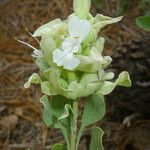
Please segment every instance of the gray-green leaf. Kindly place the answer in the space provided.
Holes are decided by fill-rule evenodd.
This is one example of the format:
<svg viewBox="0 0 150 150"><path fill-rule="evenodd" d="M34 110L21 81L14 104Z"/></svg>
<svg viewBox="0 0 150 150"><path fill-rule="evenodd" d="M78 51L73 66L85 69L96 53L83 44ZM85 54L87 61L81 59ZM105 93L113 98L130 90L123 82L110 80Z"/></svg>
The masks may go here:
<svg viewBox="0 0 150 150"><path fill-rule="evenodd" d="M94 94L90 96L89 96L86 104L84 110L83 114L82 123L78 134L77 139L76 147L78 147L80 139L85 128L87 126L91 124L95 123L103 118L105 113L105 106L104 97L102 95L98 95Z"/></svg>
<svg viewBox="0 0 150 150"><path fill-rule="evenodd" d="M95 24L93 26L97 31L98 32L104 27L110 24L116 23L120 21L122 18L122 16L120 17L113 18L101 15L102 14L97 14L95 18Z"/></svg>
<svg viewBox="0 0 150 150"><path fill-rule="evenodd" d="M50 67L46 61L45 61L44 57L38 57L36 60L36 64L37 64L41 72L42 72L50 68Z"/></svg>
<svg viewBox="0 0 150 150"><path fill-rule="evenodd" d="M118 78L115 82L105 81L103 85L99 91L98 92L99 94L106 95L110 94L118 84L120 86L131 87L131 83L132 85L130 78L129 73L125 71L121 72L123 73L120 73Z"/></svg>
<svg viewBox="0 0 150 150"><path fill-rule="evenodd" d="M51 87L49 81L44 81L46 82L41 82L41 89L44 94L47 95L51 96Z"/></svg>
<svg viewBox="0 0 150 150"><path fill-rule="evenodd" d="M102 138L104 133L102 129L98 127L94 127L92 130L92 135L91 139L90 146L89 150L104 150L102 143Z"/></svg>
<svg viewBox="0 0 150 150"><path fill-rule="evenodd" d="M40 98L40 102L42 103L44 107L43 112L43 117L44 123L48 126L52 125L53 122L52 119L53 118L51 109L49 101L47 96L45 95Z"/></svg>
<svg viewBox="0 0 150 150"><path fill-rule="evenodd" d="M67 99L64 97L59 95L57 96L53 96L51 100L51 106L53 114L58 118L59 118L63 115L61 114L64 114L64 108L67 102Z"/></svg>
<svg viewBox="0 0 150 150"><path fill-rule="evenodd" d="M46 33L52 31L54 27L62 22L60 19L56 19L54 20L49 22L40 27L34 32L33 37L36 37L41 36Z"/></svg>
<svg viewBox="0 0 150 150"><path fill-rule="evenodd" d="M51 106L53 115L57 118L55 119L57 119L55 124L55 128L57 128L61 129L62 132L66 140L67 146L69 149L69 139L68 137L69 133L68 128L69 130L69 125L67 120L66 119L65 120L66 116L64 118L63 114L64 116L64 108L67 102L68 100L69 102L69 100L62 96L58 95L59 96L53 96L51 100ZM61 119L60 121L58 120Z"/></svg>
<svg viewBox="0 0 150 150"><path fill-rule="evenodd" d="M67 103L64 107L64 113L57 119L60 120L64 119L68 117L69 117L69 113L70 109L73 113L73 111L70 105L68 104Z"/></svg>
<svg viewBox="0 0 150 150"><path fill-rule="evenodd" d="M52 65L53 64L52 59L52 53L53 51L56 47L54 39L47 33L48 34L44 34L44 37L43 35L40 43L41 50L43 51L44 55L44 57L49 65Z"/></svg>
<svg viewBox="0 0 150 150"><path fill-rule="evenodd" d="M38 74L37 73L33 73L28 80L24 85L25 88L29 88L31 84L32 83L36 84L40 84L41 80Z"/></svg>
<svg viewBox="0 0 150 150"><path fill-rule="evenodd" d="M104 49L105 39L102 37L101 37L96 41L95 45L96 49L100 52L100 55L102 53Z"/></svg>
<svg viewBox="0 0 150 150"><path fill-rule="evenodd" d="M94 94L90 96L89 96L86 104L84 109L82 122L82 126L86 127L87 126L91 124L95 123L103 118L105 113L105 106L104 97L102 95L98 95Z"/></svg>

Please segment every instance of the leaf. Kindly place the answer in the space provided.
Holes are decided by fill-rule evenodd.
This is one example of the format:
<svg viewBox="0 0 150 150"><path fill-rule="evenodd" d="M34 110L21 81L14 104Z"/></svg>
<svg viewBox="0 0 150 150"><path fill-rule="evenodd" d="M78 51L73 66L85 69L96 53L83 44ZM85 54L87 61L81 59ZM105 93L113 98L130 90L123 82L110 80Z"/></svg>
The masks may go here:
<svg viewBox="0 0 150 150"><path fill-rule="evenodd" d="M80 59L80 63L78 67L77 66L77 70L81 71L90 72L91 69L88 68L92 68L93 64L93 61L87 56L82 55L78 55L76 56Z"/></svg>
<svg viewBox="0 0 150 150"><path fill-rule="evenodd" d="M40 102L42 103L44 107L43 112L43 117L44 123L48 126L52 125L53 123L52 117L53 118L50 104L47 96L45 95L40 98Z"/></svg>
<svg viewBox="0 0 150 150"><path fill-rule="evenodd" d="M101 37L96 41L95 45L96 49L100 52L100 54L103 52L104 48L105 39L102 37Z"/></svg>
<svg viewBox="0 0 150 150"><path fill-rule="evenodd" d="M74 11L76 16L77 16L81 19L87 19L88 15L89 15L89 11L91 6L91 0L74 0L73 5Z"/></svg>
<svg viewBox="0 0 150 150"><path fill-rule="evenodd" d="M71 82L68 86L68 90L66 94L66 97L70 98L68 99L76 100L78 98L83 96L84 92L84 88L81 84L76 81Z"/></svg>
<svg viewBox="0 0 150 150"><path fill-rule="evenodd" d="M46 61L45 61L44 57L38 57L36 60L36 64L37 64L41 72L42 72L50 68L50 67Z"/></svg>
<svg viewBox="0 0 150 150"><path fill-rule="evenodd" d="M66 104L64 108L64 113L57 119L59 120L66 119L69 115L69 110L71 110L73 114L73 111L70 105Z"/></svg>
<svg viewBox="0 0 150 150"><path fill-rule="evenodd" d="M92 130L92 136L90 144L90 146L89 150L104 150L102 143L102 138L104 133L102 129L98 127L94 127Z"/></svg>
<svg viewBox="0 0 150 150"><path fill-rule="evenodd" d="M99 79L92 82L95 83L101 82L102 84L106 81L104 80L110 80L114 78L114 73L112 72L110 72L102 74L104 72L100 72L99 75Z"/></svg>
<svg viewBox="0 0 150 150"><path fill-rule="evenodd" d="M142 16L137 18L136 20L136 24L141 28L146 31L150 31L150 15L148 16Z"/></svg>
<svg viewBox="0 0 150 150"><path fill-rule="evenodd" d="M127 87L131 87L131 83L132 85L130 77L128 72L124 71L125 72L120 73L118 79L117 78L118 85Z"/></svg>
<svg viewBox="0 0 150 150"><path fill-rule="evenodd" d="M51 70L49 76L49 81L52 87L53 91L52 92L56 93L56 95L60 94L62 91L60 84L60 75L61 73L59 69L55 68L51 68Z"/></svg>
<svg viewBox="0 0 150 150"><path fill-rule="evenodd" d="M41 50L43 51L44 57L45 58L47 62L50 66L53 65L52 57L52 55L53 57L52 52L55 50L56 46L54 39L47 33L48 34L44 34L44 36L42 36L40 44Z"/></svg>
<svg viewBox="0 0 150 150"><path fill-rule="evenodd" d="M60 84L63 88L67 89L68 87L68 82L61 78L60 79Z"/></svg>
<svg viewBox="0 0 150 150"><path fill-rule="evenodd" d="M49 80L49 87L51 95L57 95L61 94L61 96L64 91L62 90L66 90L61 86L60 79L60 73L61 73L59 69L51 67L51 69L49 69L44 72L43 71L43 76Z"/></svg>
<svg viewBox="0 0 150 150"><path fill-rule="evenodd" d="M102 65L101 65L103 62L103 58L101 54L98 52L100 51L98 51L93 48L94 49L91 49L89 56L78 55L76 56L80 59L80 63L79 66L75 69L77 70L85 72L89 72L93 73L91 72L96 72L100 70Z"/></svg>
<svg viewBox="0 0 150 150"><path fill-rule="evenodd" d="M100 95L92 94L94 95L89 96L86 104L84 109L82 122L82 126L86 127L87 126L91 124L95 123L104 117L105 111L105 104L104 99L102 95L98 96Z"/></svg>
<svg viewBox="0 0 150 150"><path fill-rule="evenodd" d="M40 27L34 32L33 37L36 37L41 36L46 33L51 31L53 27L62 22L60 19L56 19L52 21L51 21Z"/></svg>
<svg viewBox="0 0 150 150"><path fill-rule="evenodd" d="M55 128L57 128L61 129L62 132L65 138L67 143L67 147L69 148L69 140L68 135L70 134L69 130L70 126L70 123L69 125L67 119L64 119L67 117L62 117L64 113L64 108L66 104L69 100L62 96L58 95L59 96L53 96L51 100L51 106L53 115L55 116L57 120L56 121Z"/></svg>
<svg viewBox="0 0 150 150"><path fill-rule="evenodd" d="M99 89L99 86L100 88L102 83L101 82L97 82L97 83L94 81L98 80L98 75L99 77L98 73L91 74L87 73L86 75L85 72L80 81L81 86L82 85L84 92L82 94L82 98L83 96L86 97L92 94Z"/></svg>
<svg viewBox="0 0 150 150"><path fill-rule="evenodd" d="M125 71L121 72L123 73L120 73L118 78L115 82L105 81L103 85L98 92L99 94L106 95L110 94L118 84L120 86L131 87L131 83L132 85L130 78L129 73Z"/></svg>
<svg viewBox="0 0 150 150"><path fill-rule="evenodd" d="M106 80L110 80L114 78L114 73L113 72L109 72L105 74L103 79Z"/></svg>
<svg viewBox="0 0 150 150"><path fill-rule="evenodd" d="M107 25L119 22L123 17L122 16L120 17L113 18L101 15L102 14L97 14L95 18L95 24L93 25L93 29L94 27L97 31L97 33L104 27Z"/></svg>
<svg viewBox="0 0 150 150"><path fill-rule="evenodd" d="M51 149L52 150L67 150L66 146L62 144L58 143L58 144L53 145Z"/></svg>
<svg viewBox="0 0 150 150"><path fill-rule="evenodd" d="M51 68L48 69L42 72L44 74L42 74L44 78L47 78L45 79L49 80L49 77L51 72Z"/></svg>
<svg viewBox="0 0 150 150"><path fill-rule="evenodd" d="M62 95L64 87L62 87L64 86L60 84L63 83L60 81L62 81L60 77L60 71L55 68L52 68L51 66L51 68L44 71L43 74L43 76L49 81L41 82L41 88L43 93L47 95L60 95L58 94Z"/></svg>
<svg viewBox="0 0 150 150"><path fill-rule="evenodd" d="M29 88L31 84L32 83L36 84L40 84L41 80L38 74L37 73L33 73L28 80L24 85L24 88Z"/></svg>
<svg viewBox="0 0 150 150"><path fill-rule="evenodd" d="M102 64L103 68L106 68L109 64L110 66L111 61L112 63L112 58L109 56L105 56L104 55Z"/></svg>
<svg viewBox="0 0 150 150"><path fill-rule="evenodd" d="M51 106L53 114L57 117L57 120L64 112L64 108L67 102L67 99L64 97L60 95L56 95L58 96L53 96L51 100Z"/></svg>
<svg viewBox="0 0 150 150"><path fill-rule="evenodd" d="M88 35L83 42L83 44L86 48L87 45L93 45L93 44L96 40L98 36L98 34L97 30L94 29L96 28L91 28L91 29ZM83 52L84 54L84 51Z"/></svg>
<svg viewBox="0 0 150 150"><path fill-rule="evenodd" d="M52 91L49 81L44 81L46 82L41 82L41 89L43 93L43 94L51 96L51 91Z"/></svg>
<svg viewBox="0 0 150 150"><path fill-rule="evenodd" d="M87 100L87 102L85 106L82 119L82 123L78 134L77 139L76 147L78 147L79 142L83 131L84 131L85 127L89 125L97 122L103 118L105 113L105 106L104 97L102 95L98 95L94 94L90 96L89 96Z"/></svg>

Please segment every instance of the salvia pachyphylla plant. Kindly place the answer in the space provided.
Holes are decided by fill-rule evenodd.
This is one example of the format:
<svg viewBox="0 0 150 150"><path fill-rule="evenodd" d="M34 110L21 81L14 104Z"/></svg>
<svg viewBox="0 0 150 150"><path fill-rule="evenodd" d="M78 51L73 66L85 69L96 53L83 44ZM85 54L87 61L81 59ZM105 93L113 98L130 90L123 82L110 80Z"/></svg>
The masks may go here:
<svg viewBox="0 0 150 150"><path fill-rule="evenodd" d="M78 146L83 132L86 127L97 122L103 118L105 113L105 108L104 95L109 95L117 85L121 86L130 87L131 83L128 72L124 71L120 73L117 79L113 83L114 73L112 72L106 72L105 68L111 63L112 59L110 56L102 56L105 39L102 37L98 37L100 30L107 25L120 21L123 17L112 18L98 14L94 17L89 12L91 4L91 0L74 0L73 4L74 12L66 20L56 19L40 27L34 32L33 37L41 37L40 44L40 49L37 49L24 42L19 41L33 48L34 50L32 55L35 59L36 63L40 70L40 74L33 73L29 79L25 84L25 88L29 88L31 83L39 84L44 95L40 98L40 101L43 106L43 118L44 122L48 127L53 128L60 129L66 141L66 145L60 144L56 144L52 146L51 150L78 150ZM91 134L90 150L103 150L102 141L103 131L98 127L93 127ZM82 97L85 97L86 101L83 112L81 125L77 129L77 121L79 113L78 104Z"/></svg>

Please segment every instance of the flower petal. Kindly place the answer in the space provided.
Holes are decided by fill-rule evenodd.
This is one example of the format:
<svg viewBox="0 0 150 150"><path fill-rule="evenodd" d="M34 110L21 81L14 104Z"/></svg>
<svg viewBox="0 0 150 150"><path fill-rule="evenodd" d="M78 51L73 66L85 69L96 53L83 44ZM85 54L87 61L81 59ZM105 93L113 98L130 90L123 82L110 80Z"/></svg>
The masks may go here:
<svg viewBox="0 0 150 150"><path fill-rule="evenodd" d="M64 58L63 63L64 68L68 70L72 70L76 68L80 63L80 60L78 58L74 57L72 53L70 53Z"/></svg>
<svg viewBox="0 0 150 150"><path fill-rule="evenodd" d="M58 66L62 66L63 64L63 59L62 58L64 54L63 51L62 51L58 49L56 49L55 51L54 49L53 56L53 62L55 62Z"/></svg>
<svg viewBox="0 0 150 150"><path fill-rule="evenodd" d="M74 52L75 53L80 49L80 45L79 41L73 38L69 37L65 39L62 44L62 48L64 51L68 51L68 53Z"/></svg>
<svg viewBox="0 0 150 150"><path fill-rule="evenodd" d="M70 18L68 26L68 31L71 37L77 38L78 37L80 38L80 42L82 42L88 34L91 28L91 25L89 21L85 20L81 20L76 16L74 16Z"/></svg>
<svg viewBox="0 0 150 150"><path fill-rule="evenodd" d="M80 20L77 16L72 16L69 21L68 26L68 31L70 35L70 36L77 37L79 36Z"/></svg>
<svg viewBox="0 0 150 150"><path fill-rule="evenodd" d="M90 29L91 29L91 25L89 21L85 20L81 20L79 31L81 39L81 41L83 41L89 33Z"/></svg>
<svg viewBox="0 0 150 150"><path fill-rule="evenodd" d="M62 48L65 52L67 50L68 52L71 48L72 50L72 42L71 38L68 37L67 39L66 37L62 44Z"/></svg>

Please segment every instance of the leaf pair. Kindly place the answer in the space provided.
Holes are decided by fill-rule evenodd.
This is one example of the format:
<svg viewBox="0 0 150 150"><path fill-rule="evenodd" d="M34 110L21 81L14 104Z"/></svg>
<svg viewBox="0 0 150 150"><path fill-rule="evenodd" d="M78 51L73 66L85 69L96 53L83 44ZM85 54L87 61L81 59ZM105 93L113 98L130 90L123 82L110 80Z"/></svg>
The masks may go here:
<svg viewBox="0 0 150 150"><path fill-rule="evenodd" d="M59 128L63 130L62 131L65 137L68 144L69 145L68 133L67 128L69 129L69 127L65 119L69 116L69 111L71 110L73 114L73 111L70 105L68 104L66 104L66 100L64 97L60 96L54 96L56 97L52 98L51 103L49 101L47 96L43 96L40 100L44 107L43 112L43 119L46 125L48 126L52 126L52 124L55 128ZM87 101L83 114L82 122L80 130L78 134L76 147L78 147L79 142L82 134L86 126L95 123L101 119L102 119L105 113L105 104L104 99L102 95L98 96L99 95L92 95L88 97ZM96 128L94 128L92 132L93 135L95 132L95 130L98 130L96 136L98 136L99 141L96 141L97 144L99 142L100 146L101 144L100 143L102 131L100 129ZM63 150L64 150L65 147L61 145L56 145L58 146L54 146L54 147L52 150L59 148ZM94 138L95 140L95 136L94 134L92 137L93 141L92 139L91 143L95 142ZM62 125L59 121L59 120L61 121L62 119ZM95 146L92 144L90 144L94 146L89 146L91 147ZM57 121L56 119L57 117Z"/></svg>

